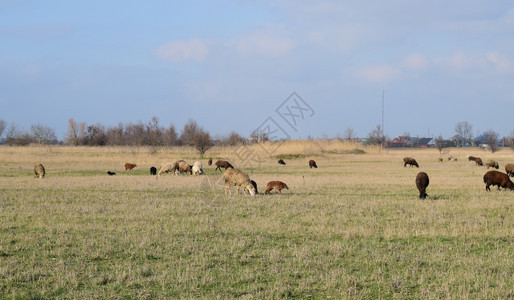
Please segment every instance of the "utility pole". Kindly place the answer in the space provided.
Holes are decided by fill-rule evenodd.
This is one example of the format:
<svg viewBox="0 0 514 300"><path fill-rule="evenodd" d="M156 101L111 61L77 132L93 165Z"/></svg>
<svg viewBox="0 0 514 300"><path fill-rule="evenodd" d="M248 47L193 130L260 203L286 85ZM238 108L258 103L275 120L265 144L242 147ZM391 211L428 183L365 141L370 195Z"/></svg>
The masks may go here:
<svg viewBox="0 0 514 300"><path fill-rule="evenodd" d="M384 130L384 95L385 91L383 89L382 98L382 121L381 123L382 133L386 132Z"/></svg>

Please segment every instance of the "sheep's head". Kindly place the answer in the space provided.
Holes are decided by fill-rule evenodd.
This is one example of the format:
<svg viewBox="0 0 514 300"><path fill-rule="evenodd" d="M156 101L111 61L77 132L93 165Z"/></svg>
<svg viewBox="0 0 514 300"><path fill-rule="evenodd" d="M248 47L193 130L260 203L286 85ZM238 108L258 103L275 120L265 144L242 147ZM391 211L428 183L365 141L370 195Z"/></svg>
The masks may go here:
<svg viewBox="0 0 514 300"><path fill-rule="evenodd" d="M250 183L248 183L245 188L248 190L251 196L255 196L255 187Z"/></svg>

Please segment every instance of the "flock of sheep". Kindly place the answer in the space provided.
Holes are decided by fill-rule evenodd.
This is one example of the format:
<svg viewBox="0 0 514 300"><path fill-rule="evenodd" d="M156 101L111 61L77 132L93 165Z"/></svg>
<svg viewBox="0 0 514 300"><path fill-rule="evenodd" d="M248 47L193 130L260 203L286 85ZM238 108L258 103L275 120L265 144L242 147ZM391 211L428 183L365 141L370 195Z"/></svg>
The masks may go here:
<svg viewBox="0 0 514 300"><path fill-rule="evenodd" d="M225 184L225 195L231 192L230 188L233 186L237 187L237 192L239 195L241 187L244 192L253 196L258 194L257 183L253 180L251 180L248 174L236 168L226 160L218 160L214 165L216 166L215 171L225 169L223 176ZM150 174L159 176L166 173L170 173L177 175L184 173L195 176L204 174L202 162L196 160L193 165L190 165L183 160L178 160L173 163L169 162L163 164L158 172L156 168L152 166L150 169ZM505 166L506 173L494 170L487 171L483 177L483 180L486 185L486 191L490 191L491 185L501 188L514 190L514 184L509 177L514 175L514 164L508 162ZM420 194L419 198L424 200L427 196L426 189L429 184L429 177L427 173L423 172L418 172L415 182ZM279 181L269 181L264 194L269 194L274 188L280 196L282 189L289 189L286 183ZM35 177L40 178L44 178L45 174L45 167L41 164L35 164L34 169ZM418 167L420 166L415 159L411 157L404 157L404 168L408 165ZM477 166L484 166L480 157L469 156L467 160L475 162ZM487 169L492 168L499 169L499 164L493 160L488 160L486 164ZM138 165L130 163L125 163L125 171L133 170ZM309 168L317 168L317 164L313 159L308 162ZM278 163L282 165L286 165L283 159L279 159ZM116 172L107 171L107 175L116 175ZM448 161L456 161L456 158L449 157ZM208 165L212 165L212 159L209 158ZM438 161L443 162L442 157Z"/></svg>
<svg viewBox="0 0 514 300"><path fill-rule="evenodd" d="M483 175L483 180L486 185L486 191L490 191L490 185L497 186L499 191L500 188L514 190L514 183L511 181L510 176L514 176L514 164L508 162L505 166L506 174L499 171L493 170L488 171ZM429 184L429 178L427 173L423 172L419 172L416 177L416 185L420 193L419 199L424 199L428 196L426 190ZM410 157L404 157L404 168L408 165L418 167L419 169L419 165L415 159ZM487 169L492 168L499 169L499 163L493 160L487 160L486 165ZM479 157L469 156L467 160L475 162L477 166L483 166L482 159ZM457 158L448 157L448 161L457 161ZM443 158L439 158L439 162L443 162Z"/></svg>

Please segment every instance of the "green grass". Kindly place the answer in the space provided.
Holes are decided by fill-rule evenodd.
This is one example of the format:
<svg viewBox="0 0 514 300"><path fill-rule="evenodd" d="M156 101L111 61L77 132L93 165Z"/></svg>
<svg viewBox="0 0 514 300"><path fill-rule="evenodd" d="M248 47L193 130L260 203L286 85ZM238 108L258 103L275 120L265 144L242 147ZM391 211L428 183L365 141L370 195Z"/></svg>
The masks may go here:
<svg viewBox="0 0 514 300"><path fill-rule="evenodd" d="M138 299L175 298L348 298L365 299L388 298L410 299L429 298L457 298L496 299L511 298L514 293L512 282L514 271L513 191L486 192L475 167L464 165L446 172L447 166L423 163L431 176L428 200L418 200L413 178L419 169L405 168L393 159L378 160L374 158L346 161L342 157L313 171L303 164L279 166L273 158L262 167L248 170L259 184L261 192L269 179L285 180L291 188L282 195L224 196L223 185L216 181L222 176L206 166L207 176L150 176L143 167L111 177L104 174L104 164L94 164L87 169L64 163L55 170L48 168L48 177L42 180L32 178L29 164L19 172L13 166L1 167L0 173L0 299L49 298L119 298Z"/></svg>

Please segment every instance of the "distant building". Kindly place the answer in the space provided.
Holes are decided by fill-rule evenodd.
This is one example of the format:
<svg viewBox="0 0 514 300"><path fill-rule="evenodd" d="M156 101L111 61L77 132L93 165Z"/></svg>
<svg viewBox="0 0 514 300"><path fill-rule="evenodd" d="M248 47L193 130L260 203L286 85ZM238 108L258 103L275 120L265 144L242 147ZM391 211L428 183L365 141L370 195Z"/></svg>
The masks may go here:
<svg viewBox="0 0 514 300"><path fill-rule="evenodd" d="M405 136L399 136L395 138L390 142L389 142L387 146L393 148L423 148L434 147L433 139L431 138L421 138Z"/></svg>

